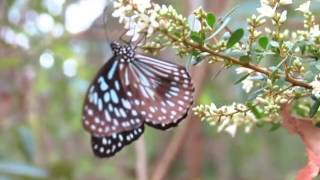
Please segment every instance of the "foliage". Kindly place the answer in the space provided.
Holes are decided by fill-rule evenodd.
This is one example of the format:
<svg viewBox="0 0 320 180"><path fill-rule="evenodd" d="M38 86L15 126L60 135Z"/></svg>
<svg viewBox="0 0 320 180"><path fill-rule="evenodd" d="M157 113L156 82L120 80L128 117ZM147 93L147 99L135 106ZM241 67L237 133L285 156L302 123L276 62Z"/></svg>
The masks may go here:
<svg viewBox="0 0 320 180"><path fill-rule="evenodd" d="M311 116L315 116L319 106L318 95L320 83L309 67L317 63L319 56L320 34L319 25L315 20L315 16L310 10L310 1L305 2L294 10L304 16L304 27L300 29L286 29L284 25L290 21L287 19L288 7L292 5L292 1L282 1L267 0L261 1L261 7L257 8L258 14L253 14L247 21L247 32L242 27L231 31L224 23L225 19L221 19L217 23L215 15L200 8L194 11L188 19L179 14L173 7L148 2L141 8L138 0L134 1L121 0L115 3L114 16L124 19L123 23L130 31L135 28L135 34L133 40L138 40L139 34L147 34L148 40L144 48L147 53L158 53L163 49L171 46L177 50L177 54L181 56L191 56L196 59L205 59L210 63L223 62L227 68L237 66L236 73L246 73L237 82L243 84L243 89L253 97L246 100L243 104L233 103L232 105L216 108L215 103L208 105L200 105L194 109L197 115L215 125L219 125L219 130L224 129L233 135L239 126L244 126L247 130L262 123L279 124L279 113L282 104L296 101L307 106L314 100L314 105L307 110ZM144 21L143 16L152 16L149 21ZM132 27L126 26L130 22L134 22ZM315 80L309 83L311 79ZM312 101L311 95L314 97Z"/></svg>

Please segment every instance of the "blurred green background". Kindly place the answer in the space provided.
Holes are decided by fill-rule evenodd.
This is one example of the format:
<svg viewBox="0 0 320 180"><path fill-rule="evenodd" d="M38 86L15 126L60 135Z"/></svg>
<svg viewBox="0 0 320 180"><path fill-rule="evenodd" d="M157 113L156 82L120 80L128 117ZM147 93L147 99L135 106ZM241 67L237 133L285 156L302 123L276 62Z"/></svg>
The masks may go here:
<svg viewBox="0 0 320 180"><path fill-rule="evenodd" d="M118 38L123 31L122 27L118 25L117 20L111 18L112 6L105 10L108 0L0 0L0 180L23 179L94 179L127 180L136 179L136 152L133 144L125 148L112 159L96 159L91 152L89 135L82 129L81 111L84 94L89 83L97 71L110 56L109 42ZM198 123L198 119L190 119L197 122L188 129L180 148L165 178L169 180L191 179L218 180L294 179L296 173L307 161L303 145L299 138L289 135L287 131L282 129L270 133L270 125L255 130L250 134L245 134L240 130L234 139L225 133L217 133L215 128L205 123ZM209 103L213 101L219 105L245 100L246 96L240 89L240 85L234 86L233 82L238 78L226 70L217 78L213 78L220 67L216 65L210 67L203 87L199 98L196 103ZM179 0L175 1L163 0L154 2L162 4L171 4L184 15L188 15L190 10L202 4L206 10L222 15L237 5L238 9L234 14L230 27L245 27L246 18L252 14L259 5L259 1L230 1L210 0L194 1ZM144 135L149 177L151 176L169 143L186 122L182 122L178 128L163 132L147 127ZM178 58L172 50L165 50L159 57L184 63L186 62ZM294 18L288 26L293 27L301 27L300 19L289 13ZM318 0L311 9L320 9Z"/></svg>

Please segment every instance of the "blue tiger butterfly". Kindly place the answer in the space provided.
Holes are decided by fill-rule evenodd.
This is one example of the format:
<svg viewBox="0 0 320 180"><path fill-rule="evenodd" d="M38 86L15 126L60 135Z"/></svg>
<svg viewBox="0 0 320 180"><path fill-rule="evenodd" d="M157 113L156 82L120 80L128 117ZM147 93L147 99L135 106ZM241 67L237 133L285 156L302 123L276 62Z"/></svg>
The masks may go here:
<svg viewBox="0 0 320 180"><path fill-rule="evenodd" d="M191 78L185 67L168 61L160 60L135 53L135 49L130 45L122 45L116 42L111 42L111 48L114 54L110 59L99 71L90 85L87 91L83 107L83 126L91 135L91 144L94 154L99 157L108 157L112 156L118 152L124 147L140 137L143 133L145 124L161 130L165 130L171 127L177 126L180 121L185 118L193 102L194 87L191 81Z"/></svg>

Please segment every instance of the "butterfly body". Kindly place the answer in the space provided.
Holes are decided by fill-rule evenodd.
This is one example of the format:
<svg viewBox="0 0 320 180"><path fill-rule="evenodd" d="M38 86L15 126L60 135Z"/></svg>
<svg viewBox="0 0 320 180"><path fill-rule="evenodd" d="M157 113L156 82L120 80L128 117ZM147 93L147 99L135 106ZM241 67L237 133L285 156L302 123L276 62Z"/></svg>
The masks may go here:
<svg viewBox="0 0 320 180"><path fill-rule="evenodd" d="M110 157L127 145L139 138L144 131L144 124L160 129L164 130L177 125L180 121L186 117L189 109L193 102L193 96L194 88L189 75L184 67L170 62L151 58L142 55L136 54L134 49L129 45L121 45L118 43L112 43L111 47L114 54L112 58L101 68L90 85L87 92L83 108L83 126L91 135L92 148L94 153L99 157Z"/></svg>

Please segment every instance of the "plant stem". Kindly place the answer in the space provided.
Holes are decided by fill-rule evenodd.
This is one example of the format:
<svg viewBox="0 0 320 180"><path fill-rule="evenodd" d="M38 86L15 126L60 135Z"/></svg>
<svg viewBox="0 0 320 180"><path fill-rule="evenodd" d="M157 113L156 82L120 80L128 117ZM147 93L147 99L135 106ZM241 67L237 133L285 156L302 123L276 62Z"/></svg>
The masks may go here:
<svg viewBox="0 0 320 180"><path fill-rule="evenodd" d="M200 50L200 51L209 53L212 56L218 57L224 59L233 63L255 71L264 74L269 77L272 75L272 71L266 69L262 67L255 64L242 62L237 58L221 54L214 51L205 45L200 44L196 43L184 38L180 38L172 34L166 30L162 30L161 32L172 40L181 42L190 47ZM283 77L284 77L286 81L290 82L293 86L298 86L303 87L307 89L312 89L311 85L303 81L294 78L288 75L283 74L278 76Z"/></svg>

